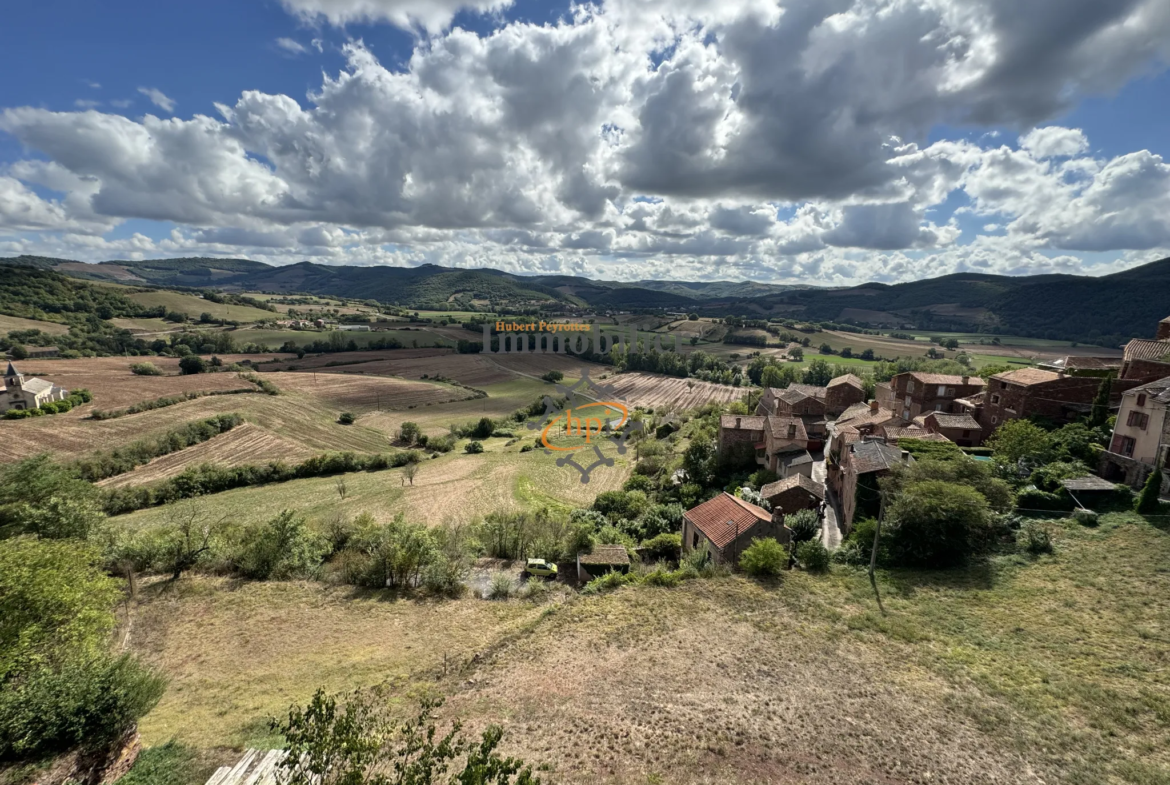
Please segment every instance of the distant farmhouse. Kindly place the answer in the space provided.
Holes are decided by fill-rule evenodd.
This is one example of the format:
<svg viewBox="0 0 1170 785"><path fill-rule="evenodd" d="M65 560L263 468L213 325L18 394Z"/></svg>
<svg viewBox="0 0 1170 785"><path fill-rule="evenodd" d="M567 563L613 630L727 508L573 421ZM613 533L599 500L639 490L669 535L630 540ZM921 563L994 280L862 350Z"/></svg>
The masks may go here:
<svg viewBox="0 0 1170 785"><path fill-rule="evenodd" d="M48 381L37 378L26 378L10 361L6 369L4 390L0 395L0 413L13 409L21 410L38 408L44 404L62 400L69 396L69 391Z"/></svg>

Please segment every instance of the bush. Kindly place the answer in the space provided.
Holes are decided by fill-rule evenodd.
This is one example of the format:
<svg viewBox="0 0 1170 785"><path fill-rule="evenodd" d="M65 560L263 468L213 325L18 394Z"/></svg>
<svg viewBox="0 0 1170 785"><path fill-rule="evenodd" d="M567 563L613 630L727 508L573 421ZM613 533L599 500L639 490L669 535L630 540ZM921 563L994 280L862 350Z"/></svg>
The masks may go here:
<svg viewBox="0 0 1170 785"><path fill-rule="evenodd" d="M987 544L991 522L987 500L973 488L937 480L929 480L907 484L889 508L889 550L895 560L904 565L936 568L950 566L961 562Z"/></svg>
<svg viewBox="0 0 1170 785"><path fill-rule="evenodd" d="M162 371L151 362L134 363L129 367L133 374L144 376L162 376Z"/></svg>
<svg viewBox="0 0 1170 785"><path fill-rule="evenodd" d="M101 750L116 741L158 702L165 689L165 680L139 664L129 654L118 658L101 657L69 662L59 667L40 669L0 691L0 758L35 758L72 749Z"/></svg>
<svg viewBox="0 0 1170 785"><path fill-rule="evenodd" d="M309 531L304 518L289 510L285 510L263 525L250 528L245 534L241 552L238 558L238 570L246 577L259 580L274 579L279 580L297 577L311 577L316 575L323 559L330 549L328 542L321 537Z"/></svg>
<svg viewBox="0 0 1170 785"><path fill-rule="evenodd" d="M206 371L206 365L202 359L195 355L189 355L180 359L179 366L181 373L185 375L190 375L202 373Z"/></svg>
<svg viewBox="0 0 1170 785"><path fill-rule="evenodd" d="M480 439L489 438L495 430L495 426L491 418L483 417L478 422L472 431L469 435L475 438Z"/></svg>
<svg viewBox="0 0 1170 785"><path fill-rule="evenodd" d="M1075 502L1063 488L1057 493L1051 493L1035 488L1030 488L1022 491L1017 495L1016 502L1018 508L1027 511L1070 511L1075 507Z"/></svg>
<svg viewBox="0 0 1170 785"><path fill-rule="evenodd" d="M489 585L488 594L489 598L495 600L502 600L510 598L515 590L515 579L508 573L500 571L493 574Z"/></svg>
<svg viewBox="0 0 1170 785"><path fill-rule="evenodd" d="M820 521L816 512L812 510L801 510L795 513L784 516L784 525L793 532L793 541L799 543L817 538L820 533L821 527Z"/></svg>
<svg viewBox="0 0 1170 785"><path fill-rule="evenodd" d="M541 379L547 382L553 383L562 381L564 377L563 372L554 369L547 372L541 376Z"/></svg>
<svg viewBox="0 0 1170 785"><path fill-rule="evenodd" d="M655 562L666 559L676 562L679 557L681 548L681 533L663 533L643 542L644 556L646 560Z"/></svg>
<svg viewBox="0 0 1170 785"><path fill-rule="evenodd" d="M599 594L619 588L629 583L633 580L631 576L625 573L618 571L611 571L599 577L590 580L582 590L583 594Z"/></svg>
<svg viewBox="0 0 1170 785"><path fill-rule="evenodd" d="M1138 497L1135 501L1135 510L1142 514L1152 514L1157 512L1159 508L1159 495L1163 477L1161 469L1157 467L1149 475Z"/></svg>
<svg viewBox="0 0 1170 785"><path fill-rule="evenodd" d="M355 415L349 412L344 412L339 415L338 419L338 423L344 425L352 425L355 421Z"/></svg>
<svg viewBox="0 0 1170 785"><path fill-rule="evenodd" d="M804 569L813 572L822 572L828 569L830 561L830 554L823 544L819 539L811 539L798 544L795 553L797 560Z"/></svg>
<svg viewBox="0 0 1170 785"><path fill-rule="evenodd" d="M786 549L774 538L760 538L753 541L741 556L739 566L750 575L760 577L772 577L779 576L789 563L789 555Z"/></svg>
<svg viewBox="0 0 1170 785"><path fill-rule="evenodd" d="M612 520L620 518L633 519L638 517L647 507L649 502L645 492L635 490L633 491L609 491L598 494L594 501L593 509L605 515Z"/></svg>
<svg viewBox="0 0 1170 785"><path fill-rule="evenodd" d="M1098 525L1099 519L1099 515L1094 511L1082 508L1077 508L1073 513L1072 517L1075 522L1084 526L1094 527Z"/></svg>
<svg viewBox="0 0 1170 785"><path fill-rule="evenodd" d="M683 577L680 571L672 571L661 564L657 564L654 569L644 574L641 579L644 584L663 587L673 587L678 585L682 581Z"/></svg>
<svg viewBox="0 0 1170 785"><path fill-rule="evenodd" d="M1050 532L1046 527L1036 521L1027 521L1020 528L1017 534L1016 541L1018 546L1033 555L1039 555L1045 553L1052 553L1053 549Z"/></svg>
<svg viewBox="0 0 1170 785"><path fill-rule="evenodd" d="M470 454L478 454L483 453L484 449L482 443L478 441L470 441L465 447L465 453Z"/></svg>

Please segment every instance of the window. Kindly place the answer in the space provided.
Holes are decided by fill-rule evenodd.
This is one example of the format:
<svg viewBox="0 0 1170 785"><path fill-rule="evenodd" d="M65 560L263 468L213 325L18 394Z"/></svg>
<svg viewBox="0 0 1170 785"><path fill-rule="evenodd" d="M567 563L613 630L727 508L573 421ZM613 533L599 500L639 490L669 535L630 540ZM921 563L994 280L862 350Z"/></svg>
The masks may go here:
<svg viewBox="0 0 1170 785"><path fill-rule="evenodd" d="M994 404L999 404L1000 400L1000 395L998 394L993 394L991 397L991 403Z"/></svg>
<svg viewBox="0 0 1170 785"><path fill-rule="evenodd" d="M946 388L946 396L949 397L954 397L955 395L955 388L951 387L947 387L949 388Z"/></svg>
<svg viewBox="0 0 1170 785"><path fill-rule="evenodd" d="M998 417L993 415L991 418L991 422L993 425L998 423Z"/></svg>
<svg viewBox="0 0 1170 785"><path fill-rule="evenodd" d="M941 403L936 403L935 406L935 411L940 413L943 409L943 404Z"/></svg>
<svg viewBox="0 0 1170 785"><path fill-rule="evenodd" d="M1146 394L1138 394L1136 405L1139 407L1144 407L1146 402Z"/></svg>
<svg viewBox="0 0 1170 785"><path fill-rule="evenodd" d="M1128 416L1127 425L1145 430L1148 424L1149 416L1143 412L1131 411Z"/></svg>
<svg viewBox="0 0 1170 785"><path fill-rule="evenodd" d="M1000 384L1000 388L1001 390L1006 389L1007 385L1006 382L1002 382L1001 380Z"/></svg>
<svg viewBox="0 0 1170 785"><path fill-rule="evenodd" d="M1126 457L1132 457L1135 449L1136 443L1135 439L1128 437L1123 437L1121 441L1120 454Z"/></svg>
<svg viewBox="0 0 1170 785"><path fill-rule="evenodd" d="M692 548L698 549L699 544L699 534L696 532L693 536Z"/></svg>
<svg viewBox="0 0 1170 785"><path fill-rule="evenodd" d="M906 390L909 395L914 392L914 379L908 379Z"/></svg>
<svg viewBox="0 0 1170 785"><path fill-rule="evenodd" d="M937 395L940 397L945 397L947 394L947 387L944 385L939 385Z"/></svg>

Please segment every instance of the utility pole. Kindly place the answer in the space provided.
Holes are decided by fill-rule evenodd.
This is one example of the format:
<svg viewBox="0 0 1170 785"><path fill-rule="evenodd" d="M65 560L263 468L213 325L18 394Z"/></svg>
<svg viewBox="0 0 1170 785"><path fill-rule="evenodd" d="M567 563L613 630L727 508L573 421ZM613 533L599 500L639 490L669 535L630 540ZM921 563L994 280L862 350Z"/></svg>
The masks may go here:
<svg viewBox="0 0 1170 785"><path fill-rule="evenodd" d="M886 508L886 495L884 490L880 490L880 506L871 554L871 558L868 573L880 611L884 617L885 612L881 602L880 593L876 584L875 569L882 522L883 522Z"/></svg>

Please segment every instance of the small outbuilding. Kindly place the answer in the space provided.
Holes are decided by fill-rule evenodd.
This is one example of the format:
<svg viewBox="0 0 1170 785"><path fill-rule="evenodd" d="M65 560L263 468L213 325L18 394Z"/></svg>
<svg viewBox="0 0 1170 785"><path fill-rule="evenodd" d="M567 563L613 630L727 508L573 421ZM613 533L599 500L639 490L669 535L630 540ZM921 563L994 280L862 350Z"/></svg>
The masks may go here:
<svg viewBox="0 0 1170 785"><path fill-rule="evenodd" d="M824 485L802 474L794 474L784 479L763 486L760 492L762 498L769 502L773 514L789 514L806 509L817 509L824 500Z"/></svg>
<svg viewBox="0 0 1170 785"><path fill-rule="evenodd" d="M582 584L612 571L628 572L630 565L629 555L625 547L620 545L595 545L590 552L578 552L577 557L577 569L578 579Z"/></svg>

